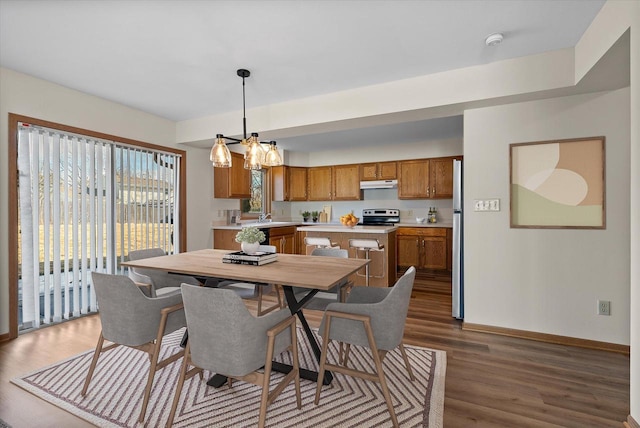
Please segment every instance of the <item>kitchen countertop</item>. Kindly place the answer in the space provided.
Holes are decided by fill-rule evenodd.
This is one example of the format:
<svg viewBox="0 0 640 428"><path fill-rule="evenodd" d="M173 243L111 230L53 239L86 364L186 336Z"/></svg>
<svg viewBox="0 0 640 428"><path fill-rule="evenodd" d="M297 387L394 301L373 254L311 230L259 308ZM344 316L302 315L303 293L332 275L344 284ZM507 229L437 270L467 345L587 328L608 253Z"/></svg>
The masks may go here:
<svg viewBox="0 0 640 428"><path fill-rule="evenodd" d="M394 231L399 227L395 226L355 226L350 228L337 223L325 223L323 224L315 223L312 225L304 226L296 228L298 231L313 232L327 232L350 233L374 233L387 234Z"/></svg>
<svg viewBox="0 0 640 428"><path fill-rule="evenodd" d="M336 232L343 232L348 231L358 233L388 233L400 227L433 228L452 228L452 223L443 222L439 223L428 223L406 222L401 222L393 226L356 226L353 228L348 228L338 223L321 223L286 221L272 221L274 222L250 223L231 225L212 225L211 229L234 230L239 230L243 227L254 226L261 228L267 228L291 226L297 226L298 230L305 231Z"/></svg>
<svg viewBox="0 0 640 428"><path fill-rule="evenodd" d="M452 228L454 224L445 222L429 223L406 222L402 222L398 223L398 227L404 227L425 228Z"/></svg>
<svg viewBox="0 0 640 428"><path fill-rule="evenodd" d="M300 222L278 221L271 222L266 222L256 223L258 222L241 224L229 225L212 225L211 227L212 229L233 230L239 230L243 227L255 226L262 229L263 228L283 227L288 226L298 226L305 223Z"/></svg>

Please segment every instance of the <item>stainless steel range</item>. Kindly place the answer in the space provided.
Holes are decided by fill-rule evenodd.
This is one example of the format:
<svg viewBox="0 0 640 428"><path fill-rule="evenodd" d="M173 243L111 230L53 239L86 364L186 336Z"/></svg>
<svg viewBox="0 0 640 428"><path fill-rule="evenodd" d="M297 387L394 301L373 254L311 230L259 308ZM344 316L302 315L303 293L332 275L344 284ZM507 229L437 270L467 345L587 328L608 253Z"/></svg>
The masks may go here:
<svg viewBox="0 0 640 428"><path fill-rule="evenodd" d="M394 225L400 222L400 210L396 209L364 209L362 213L362 217L360 222L357 224L362 225Z"/></svg>

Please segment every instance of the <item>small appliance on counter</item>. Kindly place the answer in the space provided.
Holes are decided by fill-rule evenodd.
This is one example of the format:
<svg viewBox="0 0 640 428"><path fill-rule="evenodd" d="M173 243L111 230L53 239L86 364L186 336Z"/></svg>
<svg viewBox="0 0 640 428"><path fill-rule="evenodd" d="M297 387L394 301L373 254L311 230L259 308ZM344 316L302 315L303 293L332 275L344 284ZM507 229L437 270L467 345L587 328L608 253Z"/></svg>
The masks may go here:
<svg viewBox="0 0 640 428"><path fill-rule="evenodd" d="M395 225L400 222L400 209L364 209L362 213L362 220L357 224L362 225L384 225L391 226Z"/></svg>
<svg viewBox="0 0 640 428"><path fill-rule="evenodd" d="M237 209L239 210L226 210L227 220L227 224L230 225L235 225L240 223L241 215L241 210Z"/></svg>

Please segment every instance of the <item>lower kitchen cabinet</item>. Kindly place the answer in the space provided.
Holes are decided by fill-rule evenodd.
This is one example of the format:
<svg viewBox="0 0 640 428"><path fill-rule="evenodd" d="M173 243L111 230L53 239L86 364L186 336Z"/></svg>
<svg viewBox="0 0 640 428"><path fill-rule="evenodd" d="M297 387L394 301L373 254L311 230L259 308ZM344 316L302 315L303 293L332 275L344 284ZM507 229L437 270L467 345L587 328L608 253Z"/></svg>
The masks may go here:
<svg viewBox="0 0 640 428"><path fill-rule="evenodd" d="M286 227L275 227L270 229L269 240L269 245L276 246L276 252L280 253L291 254L295 254L296 247L295 243L296 239L296 226L288 226Z"/></svg>
<svg viewBox="0 0 640 428"><path fill-rule="evenodd" d="M296 246L296 226L286 226L284 227L275 227L263 229L268 235L268 241L261 244L275 246L278 253L295 254ZM241 250L241 244L234 241L239 229L214 229L214 249L225 249L238 251Z"/></svg>
<svg viewBox="0 0 640 428"><path fill-rule="evenodd" d="M239 230L227 229L214 229L213 234L214 238L213 243L214 249L225 249L239 251L241 250L241 244L235 241L235 238Z"/></svg>
<svg viewBox="0 0 640 428"><path fill-rule="evenodd" d="M398 266L404 267L415 266L416 268L433 269L439 269L443 270L450 269L450 257L448 254L450 235L447 228L416 228L400 227L397 232Z"/></svg>

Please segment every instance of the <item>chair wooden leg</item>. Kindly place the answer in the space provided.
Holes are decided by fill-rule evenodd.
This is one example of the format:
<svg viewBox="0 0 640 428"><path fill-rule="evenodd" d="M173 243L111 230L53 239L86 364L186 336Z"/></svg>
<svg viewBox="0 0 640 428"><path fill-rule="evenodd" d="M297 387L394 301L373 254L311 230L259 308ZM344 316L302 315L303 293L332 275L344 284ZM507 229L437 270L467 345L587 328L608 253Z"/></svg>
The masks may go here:
<svg viewBox="0 0 640 428"><path fill-rule="evenodd" d="M144 419L146 412L155 375L156 370L157 372L158 355L160 351L160 343L157 343L149 349L149 354L151 359L146 387L145 388L143 401L141 411L138 420L140 423L144 422Z"/></svg>
<svg viewBox="0 0 640 428"><path fill-rule="evenodd" d="M384 374L380 354L377 349L370 322L368 319L365 323L365 329L374 361L378 378L391 418L394 427L399 427L396 415L388 388Z"/></svg>
<svg viewBox="0 0 640 428"><path fill-rule="evenodd" d="M299 361L297 341L297 336L295 323L290 327L291 331L291 342L292 344L291 349L293 361L293 369L296 373L294 381L295 385L296 393L297 408L300 409L302 408L301 395L300 380Z"/></svg>
<svg viewBox="0 0 640 428"><path fill-rule="evenodd" d="M255 287L258 287L258 294L257 301L258 299L257 308L257 314L258 316L262 316L263 314L262 310L263 292L263 286L259 285L255 285Z"/></svg>
<svg viewBox="0 0 640 428"><path fill-rule="evenodd" d="M274 287L276 294L279 308L284 308L286 307L286 303L282 297L281 292L281 285L275 285Z"/></svg>
<svg viewBox="0 0 640 428"><path fill-rule="evenodd" d="M100 353L101 353L104 342L104 338L102 332L101 332L96 346L90 367L81 393L84 396L86 393L91 379L98 361Z"/></svg>
<svg viewBox="0 0 640 428"><path fill-rule="evenodd" d="M411 381L415 381L415 377L412 371L403 343L401 342L399 345L400 350L407 369Z"/></svg>
<svg viewBox="0 0 640 428"><path fill-rule="evenodd" d="M319 405L320 394L323 382L325 370L325 366L327 357L328 346L329 340L329 334L331 321L331 317L327 315L325 322L324 330L322 335L323 341L320 360L319 365L319 370L318 374L316 391L314 403L315 405Z"/></svg>
<svg viewBox="0 0 640 428"><path fill-rule="evenodd" d="M350 345L348 342L345 346L344 359L342 364L345 366L347 366L350 350Z"/></svg>
<svg viewBox="0 0 640 428"><path fill-rule="evenodd" d="M172 426L173 422L180 399L181 392L183 387L190 358L190 348L189 343L187 343L183 360L181 367L180 374L176 388L175 394L170 413L169 417L166 424L166 427L169 428ZM202 374L202 372L199 373Z"/></svg>
<svg viewBox="0 0 640 428"><path fill-rule="evenodd" d="M259 416L259 428L263 428L266 421L266 413L269 400L269 386L271 374L272 361L273 357L275 342L275 336L270 336L267 345L267 349L264 369L264 373L262 379L262 388L260 405Z"/></svg>

